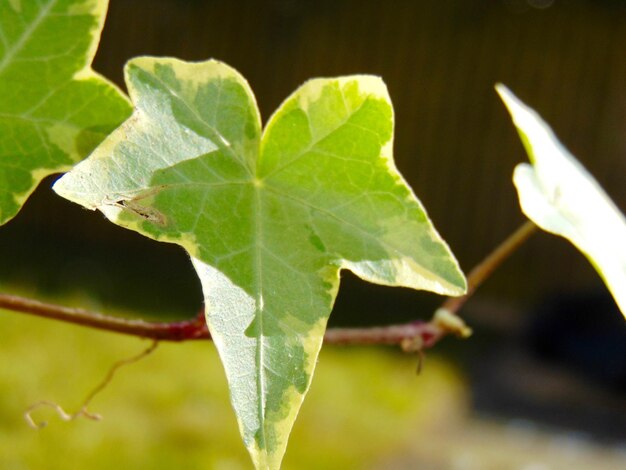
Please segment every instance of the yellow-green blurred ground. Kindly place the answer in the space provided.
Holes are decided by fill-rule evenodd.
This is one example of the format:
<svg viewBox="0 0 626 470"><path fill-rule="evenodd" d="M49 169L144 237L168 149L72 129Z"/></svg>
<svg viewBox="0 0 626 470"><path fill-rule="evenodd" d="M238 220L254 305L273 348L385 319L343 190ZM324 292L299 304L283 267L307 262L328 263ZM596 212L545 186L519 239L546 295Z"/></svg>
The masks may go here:
<svg viewBox="0 0 626 470"><path fill-rule="evenodd" d="M73 412L87 393L97 384L113 362L140 352L148 342L12 313L0 311L0 470L37 469L226 469L250 469L249 459L239 439L235 421L228 402L226 384L215 350L210 342L164 343L149 357L120 371L108 388L94 400L91 410L105 416L101 423L81 419L68 423L60 421L49 409L37 411L34 418L49 420L49 426L37 432L27 427L22 412L32 403L45 399L57 402ZM283 468L288 469L514 469L534 470L555 469L626 469L626 453L540 431L470 418L464 384L453 366L430 355L423 375L415 376L416 359L376 348L326 347L322 351L313 385L293 431Z"/></svg>

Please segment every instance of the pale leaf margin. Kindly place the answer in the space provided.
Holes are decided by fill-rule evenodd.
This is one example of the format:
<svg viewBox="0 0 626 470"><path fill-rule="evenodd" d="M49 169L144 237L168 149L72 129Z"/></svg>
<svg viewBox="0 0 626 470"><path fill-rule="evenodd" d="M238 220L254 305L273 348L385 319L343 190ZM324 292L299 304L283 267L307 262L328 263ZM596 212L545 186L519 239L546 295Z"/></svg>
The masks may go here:
<svg viewBox="0 0 626 470"><path fill-rule="evenodd" d="M92 63L98 48L108 9L109 0L76 0L68 5L71 15L88 15L94 18L94 24L89 32L90 38L89 45L79 66L68 81L92 82L103 87L103 91L110 94L111 99L119 100L116 106L126 108L126 115L116 123L120 125L129 114L132 108L130 100L116 84L97 72L92 67ZM50 174L68 171L77 163L84 159L89 152L78 150L76 145L77 135L84 129L74 128L65 122L57 122L55 127L46 130L47 136L60 151L65 153L72 163L35 168L30 172L31 180L29 187L19 192L10 191L14 206L8 209L0 204L0 226L14 218L42 180ZM50 15L58 14L53 10L61 3L56 0L49 0L49 2L41 5L40 9ZM22 10L22 4L20 0L10 0L9 5L16 13L20 14ZM14 55L15 52L5 52L5 56L0 57L0 69L6 68L10 63L7 59L6 54ZM19 46L27 43L30 37ZM6 188L0 188L0 191L6 191ZM36 29L29 33L36 34ZM107 136L103 133L102 140ZM114 130L115 125L108 130ZM39 24L44 20L38 19ZM5 118L12 117L5 114Z"/></svg>
<svg viewBox="0 0 626 470"><path fill-rule="evenodd" d="M549 126L534 110L523 103L505 85L497 84L496 89L511 115L532 165L525 163L518 164L514 171L513 180L518 192L521 208L525 215L545 231L565 237L587 257L607 285L622 313L626 318L626 220L624 216L593 177L559 141Z"/></svg>
<svg viewBox="0 0 626 470"><path fill-rule="evenodd" d="M188 250L202 283L207 307L207 321L228 376L232 402L237 414L244 442L258 468L278 468L286 448L288 436L313 374L325 327L339 284L339 271L344 268L376 283L432 290L443 294L460 295L466 291L466 281L453 255L427 219L424 209L396 170L391 157L393 110L386 88L379 77L361 76L309 81L288 98L269 121L260 144L256 139L240 147L243 155L256 156L258 144L265 158L271 158L270 144L279 122L294 107L308 114L326 84L357 86L359 100L382 104L386 111L385 140L381 142L376 157L395 188L402 187L395 200L415 199L408 208L418 213L394 230L385 230L384 246L403 242L414 226L421 226L425 233L408 252L381 259L382 249L363 254L351 243L346 244L344 236L323 237L332 255L319 255L317 247L310 255L293 257L293 267L310 267L299 286L309 286L314 292L309 301L285 304L281 291L261 287L277 277L264 277L262 283L242 277L208 249L215 250L217 245L210 240L204 249L204 238L197 239L197 221L206 221L204 235L219 232L222 239L243 240L243 247L251 246L241 236L243 223L236 211L214 212L198 220L197 214L202 214L190 199L182 208L192 217L191 229L179 231L176 214L163 203L181 199L159 199L169 195L162 179L154 180L154 174L173 166L214 154L219 137L197 153L182 151L183 143L190 138L188 125L180 122L179 137L168 135L166 150L143 137L169 124L169 113L153 119L144 114L153 102L139 92L141 83L137 72L153 74L159 64L172 71L185 82L197 84L219 77L230 76L249 97L249 106L254 107L255 136L261 131L255 100L244 78L231 68L215 61L188 64L174 59L145 57L132 60L126 68L128 91L136 106L135 114L105 140L91 156L56 183L54 189L60 195L92 209L100 209L111 221L158 240L178 243ZM307 241L310 233L305 224L289 224L287 218L257 218L261 211L250 211L250 219L262 221L266 235L264 246L283 249L294 239ZM264 189L263 213L268 214L277 198L265 193L281 181L271 178L272 165L261 172L242 172L243 183L259 197ZM434 275L442 269L439 262L428 263L437 269L427 277L424 267L408 257L418 249L421 240L429 248L435 241L439 247L432 256L440 261L446 257L450 276ZM278 318L296 335L258 334L259 309L265 312L289 312ZM279 381L271 382L263 360L274 357L277 364L298 382L278 389L280 393L268 392L268 384L275 388ZM142 149L158 148L157 159L140 162L140 153L122 151L122 147L139 142ZM297 171L286 182L298 181L300 191L304 181L312 181L308 171ZM316 231L335 231L327 219ZM322 125L329 126L333 120L324 117ZM271 354L285 349L284 358ZM235 159L244 166L251 159ZM254 260L250 270L259 270ZM259 229L248 226L258 236ZM264 438L256 438L261 429ZM231 222L220 219L225 214Z"/></svg>

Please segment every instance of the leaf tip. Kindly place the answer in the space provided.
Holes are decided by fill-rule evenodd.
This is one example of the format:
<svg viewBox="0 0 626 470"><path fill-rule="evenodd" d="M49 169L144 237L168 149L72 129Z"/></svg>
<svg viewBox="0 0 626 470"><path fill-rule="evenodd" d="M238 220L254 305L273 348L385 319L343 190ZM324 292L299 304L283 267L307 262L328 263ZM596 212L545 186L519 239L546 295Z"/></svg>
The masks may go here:
<svg viewBox="0 0 626 470"><path fill-rule="evenodd" d="M531 109L522 103L522 102L507 86L502 83L496 83L494 88L502 100L513 119L517 123L516 119L519 115L519 112L525 110Z"/></svg>
<svg viewBox="0 0 626 470"><path fill-rule="evenodd" d="M510 91L507 86L500 82L497 82L494 86L495 89L501 97L502 95L507 93L508 91L510 94Z"/></svg>

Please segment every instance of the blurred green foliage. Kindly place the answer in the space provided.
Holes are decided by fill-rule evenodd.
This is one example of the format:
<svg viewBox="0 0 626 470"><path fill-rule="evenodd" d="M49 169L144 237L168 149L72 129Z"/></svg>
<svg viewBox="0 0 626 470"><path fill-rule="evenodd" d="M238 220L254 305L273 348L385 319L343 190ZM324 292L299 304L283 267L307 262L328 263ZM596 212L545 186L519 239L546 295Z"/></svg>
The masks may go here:
<svg viewBox="0 0 626 470"><path fill-rule="evenodd" d="M229 403L225 376L211 342L162 343L151 356L119 370L110 385L94 399L89 411L103 415L101 423L80 418L70 423L61 421L51 409L43 408L32 413L35 421L48 421L48 427L37 431L28 427L22 414L31 405L42 400L54 401L72 414L116 361L134 356L150 344L146 341L0 310L0 470L167 469L174 468L232 470L252 468L246 450L241 446L236 422ZM429 352L421 376L414 375L417 359L386 348L326 347L321 352L315 380L292 433L282 469L440 469L493 470L527 468L616 470L626 468L626 456L619 447L604 447L582 437L542 428L528 421L494 421L470 415L466 384L456 369ZM90 305L85 296L61 301L71 305Z"/></svg>
<svg viewBox="0 0 626 470"><path fill-rule="evenodd" d="M139 468L143 469L200 468L233 469L250 467L249 458L240 440L228 398L226 381L213 344L205 341L180 344L162 343L153 354L140 362L120 369L111 384L92 403L89 410L105 416L100 423L81 418L69 423L61 421L51 409L43 408L33 412L33 419L49 421L48 427L38 431L29 428L23 418L23 410L43 399L54 401L71 413L80 407L82 401L115 361L135 355L150 344L145 341L2 311L0 315L0 328L3 338L0 344L0 466L4 469L84 469ZM342 348L326 347L321 353L315 382L292 434L283 469L327 469L364 468L381 459L389 458L422 437L435 422L446 422L445 416L458 416L463 402L461 382L451 367L437 360L428 360L426 375L415 377L416 358L374 348Z"/></svg>

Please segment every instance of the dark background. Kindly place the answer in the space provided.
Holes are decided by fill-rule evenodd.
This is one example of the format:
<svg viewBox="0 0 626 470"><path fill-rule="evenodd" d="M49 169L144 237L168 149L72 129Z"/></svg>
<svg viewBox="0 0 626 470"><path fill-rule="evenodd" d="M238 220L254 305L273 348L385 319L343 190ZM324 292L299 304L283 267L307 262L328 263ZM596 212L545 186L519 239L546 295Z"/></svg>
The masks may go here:
<svg viewBox="0 0 626 470"><path fill-rule="evenodd" d="M237 1L217 0L112 0L94 68L123 87L123 63L137 55L175 56L187 60L219 59L240 70L254 89L264 120L299 84L312 77L365 73L381 75L388 85L396 113L395 160L466 272L524 221L511 180L514 165L527 159L512 124L492 87L498 81L505 83L527 103L539 111L570 150L592 172L622 210L626 208L626 1L473 0L419 1L309 0ZM496 274L467 306L464 313L477 332L471 341L442 346L468 369L479 410L545 419L560 425L589 429L603 437L626 438L626 333L623 320L592 267L572 246L557 237L539 233ZM201 307L201 289L185 253L176 246L157 243L108 223L101 214L89 212L57 197L49 189L55 178L47 178L16 218L0 230L0 283L56 296L86 293L97 308L116 307L159 318L190 317ZM370 285L345 272L331 324L390 323L429 316L440 300L430 294Z"/></svg>

